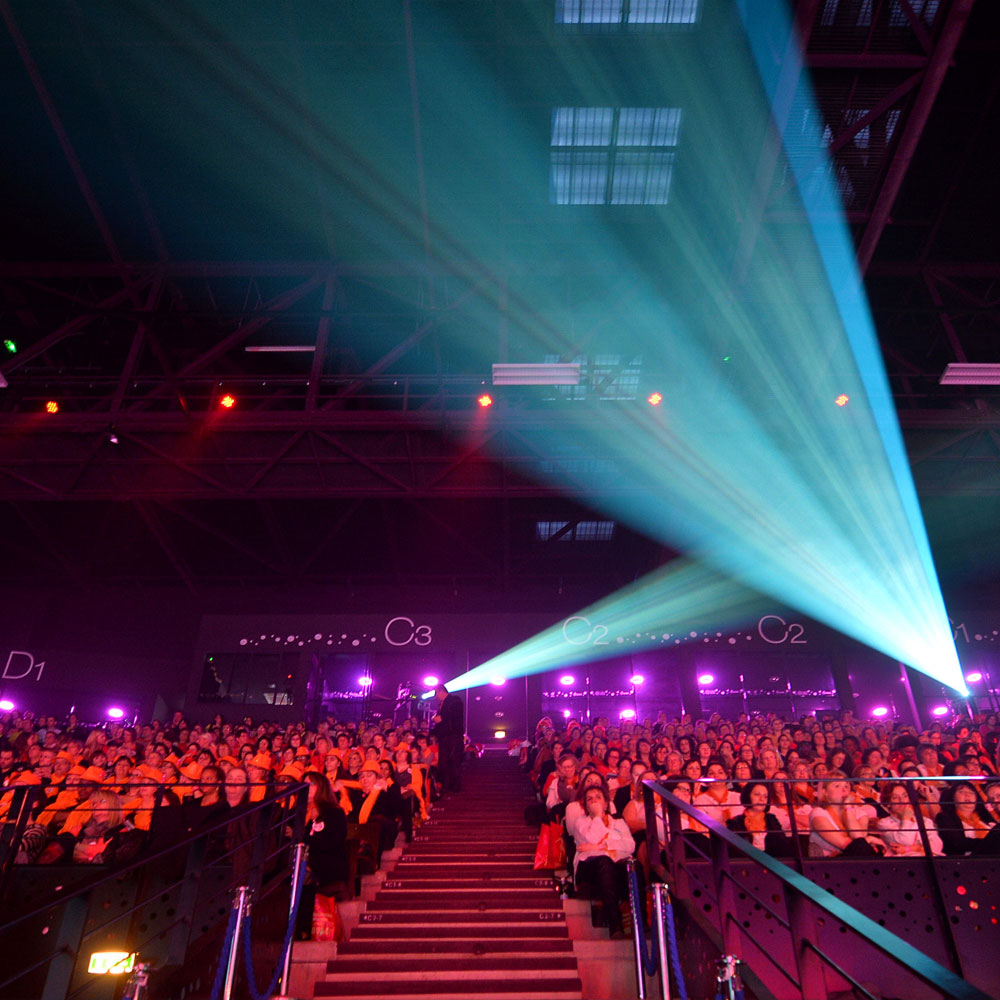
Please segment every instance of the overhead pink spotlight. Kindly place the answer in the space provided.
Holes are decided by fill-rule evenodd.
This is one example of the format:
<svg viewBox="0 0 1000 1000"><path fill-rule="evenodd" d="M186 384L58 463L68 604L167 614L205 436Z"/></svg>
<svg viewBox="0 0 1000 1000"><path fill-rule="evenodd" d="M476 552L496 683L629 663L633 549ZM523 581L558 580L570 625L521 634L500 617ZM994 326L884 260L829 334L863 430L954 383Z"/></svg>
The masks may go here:
<svg viewBox="0 0 1000 1000"><path fill-rule="evenodd" d="M965 680L970 683L976 683L982 680L982 673L979 671L974 671L965 675Z"/></svg>
<svg viewBox="0 0 1000 1000"><path fill-rule="evenodd" d="M365 675L358 678L357 682L361 687L365 688L370 687L373 683L373 679L369 676Z"/></svg>
<svg viewBox="0 0 1000 1000"><path fill-rule="evenodd" d="M564 709L562 715L563 713L563 717L567 719L570 718L571 712L569 709Z"/></svg>
<svg viewBox="0 0 1000 1000"><path fill-rule="evenodd" d="M872 711L873 718L874 717L880 718L885 716L889 713L889 709L885 706L876 706Z"/></svg>
<svg viewBox="0 0 1000 1000"><path fill-rule="evenodd" d="M119 707L109 707L107 710L107 716L112 719L122 719L125 715L125 710Z"/></svg>
<svg viewBox="0 0 1000 1000"><path fill-rule="evenodd" d="M713 675L709 673L705 673L698 676L697 680L700 686L705 686L709 685L713 683L715 679Z"/></svg>
<svg viewBox="0 0 1000 1000"><path fill-rule="evenodd" d="M14 703L8 699L0 700L0 711L12 711L15 707Z"/></svg>
<svg viewBox="0 0 1000 1000"><path fill-rule="evenodd" d="M629 683L634 686L641 686L645 681L645 677L641 674L635 674L629 678Z"/></svg>
<svg viewBox="0 0 1000 1000"><path fill-rule="evenodd" d="M630 708L626 708L620 711L620 718L625 719L634 719L636 715L635 710Z"/></svg>
<svg viewBox="0 0 1000 1000"><path fill-rule="evenodd" d="M490 682L492 686L501 687L505 685L507 680L506 678L501 676L493 677Z"/></svg>
<svg viewBox="0 0 1000 1000"><path fill-rule="evenodd" d="M564 686L572 686L575 682L575 676L567 674L563 675L559 678L559 683Z"/></svg>
<svg viewBox="0 0 1000 1000"><path fill-rule="evenodd" d="M428 675L423 678L424 685L429 688L435 688L439 685L440 679L436 676L432 675Z"/></svg>
<svg viewBox="0 0 1000 1000"><path fill-rule="evenodd" d="M941 705L934 707L931 711L932 716L940 717L945 715L949 712L947 706Z"/></svg>

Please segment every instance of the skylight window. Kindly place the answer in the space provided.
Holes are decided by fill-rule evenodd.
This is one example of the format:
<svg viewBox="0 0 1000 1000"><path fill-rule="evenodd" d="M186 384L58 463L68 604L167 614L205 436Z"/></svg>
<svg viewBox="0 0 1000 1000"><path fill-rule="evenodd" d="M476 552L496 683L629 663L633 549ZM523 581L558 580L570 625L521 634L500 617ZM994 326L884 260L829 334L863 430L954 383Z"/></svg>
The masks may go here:
<svg viewBox="0 0 1000 1000"><path fill-rule="evenodd" d="M673 166L681 119L681 108L659 108L561 107L553 110L551 141L551 202L561 205L662 205L668 203Z"/></svg>
<svg viewBox="0 0 1000 1000"><path fill-rule="evenodd" d="M556 0L555 19L557 24L604 25L683 24L696 24L699 10L699 0Z"/></svg>
<svg viewBox="0 0 1000 1000"><path fill-rule="evenodd" d="M583 520L573 523L566 521L536 521L535 538L539 541L568 541L589 542L612 541L614 534L615 522L610 520Z"/></svg>

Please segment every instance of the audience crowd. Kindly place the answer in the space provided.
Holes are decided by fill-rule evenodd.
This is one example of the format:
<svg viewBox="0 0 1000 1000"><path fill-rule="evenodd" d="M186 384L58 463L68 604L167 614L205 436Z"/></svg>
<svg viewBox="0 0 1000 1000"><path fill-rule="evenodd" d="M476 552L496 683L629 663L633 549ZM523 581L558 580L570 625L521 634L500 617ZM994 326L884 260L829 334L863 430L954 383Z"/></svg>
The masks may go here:
<svg viewBox="0 0 1000 1000"><path fill-rule="evenodd" d="M940 854L951 856L1000 854L1000 728L994 713L936 724L923 732L884 721L866 723L848 714L824 713L791 721L775 716L669 720L662 712L656 720L614 722L541 719L532 738L510 744L535 786L547 821L562 823L577 879L607 901L610 934L623 932L611 901L624 898L623 862L634 855L647 867L642 781L654 778L684 801L778 857L793 854L796 835L811 857ZM22 864L122 863L149 847L230 820L233 828L246 808L283 787L307 782L307 835L312 886L322 891L345 880L348 831L370 845L374 861L400 837L409 841L440 793L439 725L423 725L414 717L403 722L282 724L249 719L190 724L179 711L170 720L134 726L114 722L90 727L72 715L66 721L14 712L0 718L0 846ZM691 851L707 849L706 829L696 816L680 813L680 826ZM22 835L13 840L9 832L19 816ZM665 817L660 817L660 838L666 839Z"/></svg>

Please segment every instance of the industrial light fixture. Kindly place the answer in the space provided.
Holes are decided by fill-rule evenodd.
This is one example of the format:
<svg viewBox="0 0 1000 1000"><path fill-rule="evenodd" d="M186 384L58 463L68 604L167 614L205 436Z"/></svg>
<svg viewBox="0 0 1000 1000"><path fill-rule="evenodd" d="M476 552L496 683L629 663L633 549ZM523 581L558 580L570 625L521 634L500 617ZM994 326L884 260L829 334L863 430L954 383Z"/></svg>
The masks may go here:
<svg viewBox="0 0 1000 1000"><path fill-rule="evenodd" d="M580 380L580 365L576 363L548 363L532 364L492 364L492 377L494 385L578 385Z"/></svg>
<svg viewBox="0 0 1000 1000"><path fill-rule="evenodd" d="M938 383L944 385L1000 385L1000 363L953 363L948 364Z"/></svg>
<svg viewBox="0 0 1000 1000"><path fill-rule="evenodd" d="M314 344L310 345L294 345L266 344L264 345L249 345L245 346L245 352L250 353L308 353L315 352L316 348Z"/></svg>

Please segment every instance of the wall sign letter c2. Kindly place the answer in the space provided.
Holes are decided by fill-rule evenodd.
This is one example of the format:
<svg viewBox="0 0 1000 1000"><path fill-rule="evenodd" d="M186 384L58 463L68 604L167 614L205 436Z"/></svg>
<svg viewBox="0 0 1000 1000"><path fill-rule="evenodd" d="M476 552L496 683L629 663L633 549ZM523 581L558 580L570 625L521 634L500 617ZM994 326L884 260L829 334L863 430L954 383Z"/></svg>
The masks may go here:
<svg viewBox="0 0 1000 1000"><path fill-rule="evenodd" d="M412 643L417 646L426 646L432 643L432 629L430 625L416 625L411 618L404 616L398 616L391 619L385 626L384 633L385 640L392 646L400 647ZM397 639L392 637L391 632L395 632Z"/></svg>
<svg viewBox="0 0 1000 1000"><path fill-rule="evenodd" d="M764 615L758 622L758 633L763 640L771 644L782 644L786 642L793 644L807 644L807 640L803 638L804 632L804 626L799 623L786 623L784 619L777 615ZM765 622L774 622L781 627L780 633L774 628L769 627L769 631L777 637L769 637L765 632Z"/></svg>
<svg viewBox="0 0 1000 1000"><path fill-rule="evenodd" d="M585 616L572 616L564 620L562 628L564 639L567 643L574 645L586 645L591 643L596 646L601 645L607 645L606 637L609 631L607 626L598 624L594 625ZM581 622L587 627L585 638L570 638L569 628L572 622Z"/></svg>

